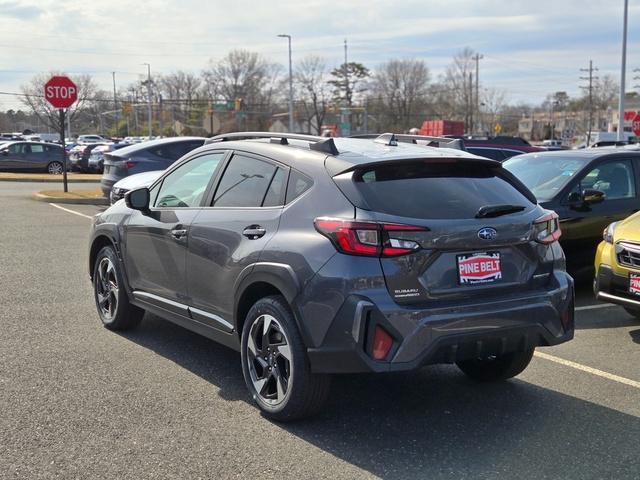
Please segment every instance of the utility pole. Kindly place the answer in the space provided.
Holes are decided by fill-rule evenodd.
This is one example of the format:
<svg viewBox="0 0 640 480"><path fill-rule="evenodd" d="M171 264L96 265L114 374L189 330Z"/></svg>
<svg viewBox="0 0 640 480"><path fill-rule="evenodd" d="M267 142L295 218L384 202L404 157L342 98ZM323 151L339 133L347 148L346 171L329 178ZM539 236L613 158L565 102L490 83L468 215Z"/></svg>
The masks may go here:
<svg viewBox="0 0 640 480"><path fill-rule="evenodd" d="M115 113L115 135L119 137L118 127L119 123L119 119L117 103L116 84L115 77L116 71L112 72L113 86L114 109Z"/></svg>
<svg viewBox="0 0 640 480"><path fill-rule="evenodd" d="M351 131L351 95L349 82L348 61L348 51L347 40L345 37L344 42L344 60L343 71L345 86L345 100L341 115L341 133L344 137L350 135Z"/></svg>
<svg viewBox="0 0 640 480"><path fill-rule="evenodd" d="M278 37L284 38L288 39L289 68L289 132L293 134L294 128L294 123L293 100L293 84L292 61L292 47L291 43L292 39L291 35L287 34L279 34Z"/></svg>
<svg viewBox="0 0 640 480"><path fill-rule="evenodd" d="M474 92L473 85L473 76L471 72L469 72L468 77L469 84L468 107L469 130L469 134L473 136L474 128L473 122L474 118L473 111L474 110L473 101L474 97L473 92Z"/></svg>
<svg viewBox="0 0 640 480"><path fill-rule="evenodd" d="M593 76L593 72L599 70L593 67L593 62L594 61L590 60L589 67L588 69L580 69L581 72L588 72L590 76L586 77L580 77L581 80L588 80L588 87L580 87L588 90L589 119L588 121L587 148L590 144L592 132L593 118L593 81L599 78Z"/></svg>
<svg viewBox="0 0 640 480"><path fill-rule="evenodd" d="M480 110L479 87L479 60L484 59L483 55L476 53L474 57L472 57L475 62L475 99L476 119L478 126L475 130L480 130L481 125L480 118Z"/></svg>
<svg viewBox="0 0 640 480"><path fill-rule="evenodd" d="M621 75L619 101L619 117L617 137L617 141L622 141L624 134L624 121L625 99L626 54L627 42L628 5L628 0L624 0L623 36L622 43Z"/></svg>
<svg viewBox="0 0 640 480"><path fill-rule="evenodd" d="M148 106L148 120L149 140L152 136L152 99L151 86L150 63L142 63L147 66L148 74L148 78L146 84L147 84Z"/></svg>

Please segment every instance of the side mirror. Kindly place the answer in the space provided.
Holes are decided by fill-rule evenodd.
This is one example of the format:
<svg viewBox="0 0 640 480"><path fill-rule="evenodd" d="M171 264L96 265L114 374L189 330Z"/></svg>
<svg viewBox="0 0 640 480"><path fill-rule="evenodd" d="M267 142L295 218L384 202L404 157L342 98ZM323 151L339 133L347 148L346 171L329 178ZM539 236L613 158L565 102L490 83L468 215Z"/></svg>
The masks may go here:
<svg viewBox="0 0 640 480"><path fill-rule="evenodd" d="M585 204L595 204L600 203L604 201L606 197L605 193L599 190L593 189L585 189L582 193L582 199Z"/></svg>
<svg viewBox="0 0 640 480"><path fill-rule="evenodd" d="M148 188L144 187L127 192L125 196L125 202L128 207L135 210L138 210L144 213L149 211L150 196L150 192Z"/></svg>
<svg viewBox="0 0 640 480"><path fill-rule="evenodd" d="M582 195L578 192L574 191L569 194L568 199L569 203L573 204L577 204L582 203Z"/></svg>

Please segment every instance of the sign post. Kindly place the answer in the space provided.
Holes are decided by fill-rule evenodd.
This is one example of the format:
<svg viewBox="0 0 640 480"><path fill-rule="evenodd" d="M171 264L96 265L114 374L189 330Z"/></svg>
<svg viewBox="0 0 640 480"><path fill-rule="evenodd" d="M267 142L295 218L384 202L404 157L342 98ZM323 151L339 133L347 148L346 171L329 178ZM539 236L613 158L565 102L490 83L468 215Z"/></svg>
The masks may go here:
<svg viewBox="0 0 640 480"><path fill-rule="evenodd" d="M77 99L77 87L68 77L62 76L53 76L44 86L44 90L45 98L51 105L59 110L60 134L62 149L63 181L63 186L64 192L68 192L67 169L65 142L65 108L69 108Z"/></svg>

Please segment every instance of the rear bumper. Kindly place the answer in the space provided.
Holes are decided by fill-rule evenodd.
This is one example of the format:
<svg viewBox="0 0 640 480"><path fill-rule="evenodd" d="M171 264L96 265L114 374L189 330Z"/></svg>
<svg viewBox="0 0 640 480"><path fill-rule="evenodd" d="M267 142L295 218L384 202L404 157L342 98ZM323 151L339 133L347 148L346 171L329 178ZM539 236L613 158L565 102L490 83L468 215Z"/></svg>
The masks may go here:
<svg viewBox="0 0 640 480"><path fill-rule="evenodd" d="M457 306L416 309L402 308L393 302L356 295L348 297L331 323L321 344L307 349L312 371L326 373L379 372L410 370L429 364L450 363L461 360L526 350L534 347L560 344L574 338L574 290L572 278L563 271L555 271L546 289L539 289L497 300ZM394 345L385 361L374 360L370 354L375 325L380 325L394 337Z"/></svg>
<svg viewBox="0 0 640 480"><path fill-rule="evenodd" d="M113 186L119 179L105 178L103 174L103 176L101 180L101 189L103 193L103 194L106 198L110 198L110 194Z"/></svg>
<svg viewBox="0 0 640 480"><path fill-rule="evenodd" d="M615 273L610 266L601 264L598 269L594 284L594 292L597 299L605 302L617 304L632 309L636 309L640 311L640 296L635 296L629 292L629 280L628 276L622 276Z"/></svg>

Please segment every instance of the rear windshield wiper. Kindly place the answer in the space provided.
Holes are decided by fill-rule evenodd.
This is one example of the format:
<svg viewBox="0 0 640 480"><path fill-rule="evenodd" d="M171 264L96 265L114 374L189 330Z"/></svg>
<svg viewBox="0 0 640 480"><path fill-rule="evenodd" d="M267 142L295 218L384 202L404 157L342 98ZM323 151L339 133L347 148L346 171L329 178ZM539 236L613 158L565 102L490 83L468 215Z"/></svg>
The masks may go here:
<svg viewBox="0 0 640 480"><path fill-rule="evenodd" d="M525 210L525 206L505 204L503 205L486 205L479 208L474 218L492 218L513 213L519 212Z"/></svg>

